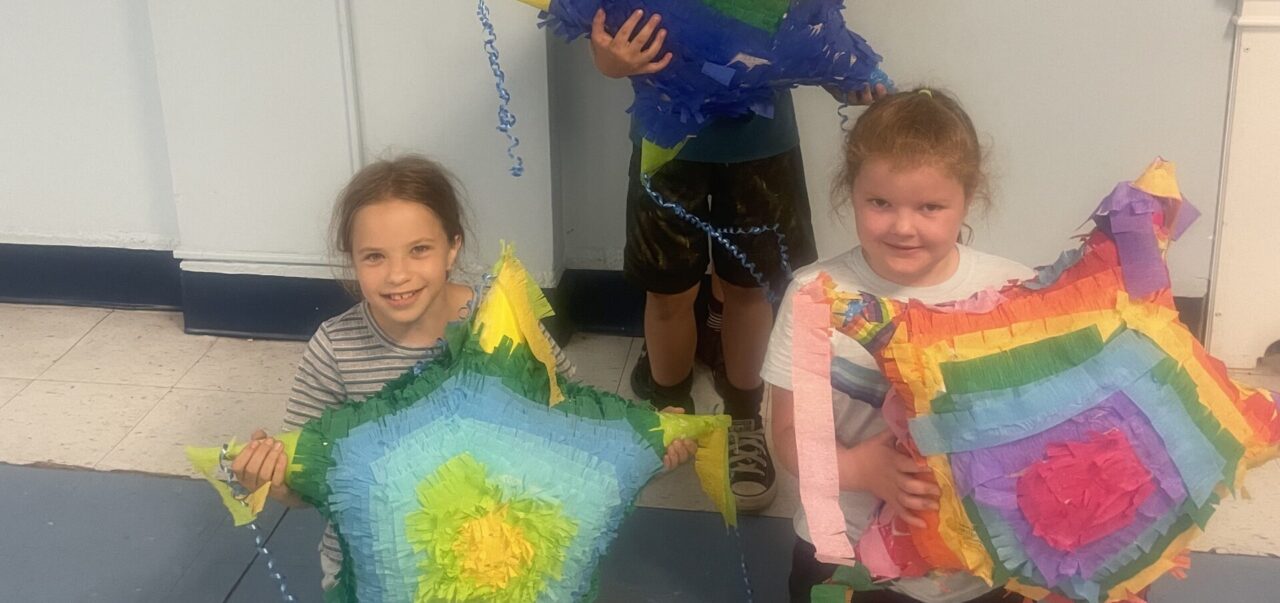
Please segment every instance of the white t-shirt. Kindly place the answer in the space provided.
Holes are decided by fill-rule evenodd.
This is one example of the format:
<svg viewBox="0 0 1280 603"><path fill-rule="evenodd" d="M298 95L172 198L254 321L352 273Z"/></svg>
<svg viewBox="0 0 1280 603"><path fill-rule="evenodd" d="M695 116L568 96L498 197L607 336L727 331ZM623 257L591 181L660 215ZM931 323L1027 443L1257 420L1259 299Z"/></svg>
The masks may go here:
<svg viewBox="0 0 1280 603"><path fill-rule="evenodd" d="M792 302L795 291L811 282L822 272L828 273L839 289L850 293L861 291L878 296L903 300L916 299L928 303L939 303L963 299L982 290L1001 287L1010 280L1032 278L1035 272L1019 263L959 245L959 262L955 274L941 284L928 287L906 287L887 281L875 273L867 263L859 247L831 259L811 265L799 271L782 301L761 373L763 380L777 387L791 390ZM841 445L850 447L887 429L879 411L889 387L870 354L851 337L832 331L832 380L836 436ZM927 603L956 603L976 598L991 589L977 577L962 574L953 574L945 577L906 579L896 582L893 589ZM855 543L869 524L880 500L866 491L845 491L840 493L840 505L845 515L848 538ZM794 518L795 530L802 539L810 540L805 513L801 507Z"/></svg>

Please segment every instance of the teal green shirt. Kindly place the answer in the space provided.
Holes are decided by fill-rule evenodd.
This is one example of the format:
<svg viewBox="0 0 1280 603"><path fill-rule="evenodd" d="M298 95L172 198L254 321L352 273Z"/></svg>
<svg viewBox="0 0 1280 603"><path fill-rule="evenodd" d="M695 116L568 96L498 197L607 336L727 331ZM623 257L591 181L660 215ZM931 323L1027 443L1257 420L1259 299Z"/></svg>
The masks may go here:
<svg viewBox="0 0 1280 603"><path fill-rule="evenodd" d="M773 118L769 118L754 114L740 117L715 119L706 125L702 131L688 141L677 156L678 160L714 163L738 163L772 157L789 151L799 144L799 137L792 97L790 89L777 89L775 93L775 106ZM640 144L642 136L633 118L631 126L631 138L634 144Z"/></svg>

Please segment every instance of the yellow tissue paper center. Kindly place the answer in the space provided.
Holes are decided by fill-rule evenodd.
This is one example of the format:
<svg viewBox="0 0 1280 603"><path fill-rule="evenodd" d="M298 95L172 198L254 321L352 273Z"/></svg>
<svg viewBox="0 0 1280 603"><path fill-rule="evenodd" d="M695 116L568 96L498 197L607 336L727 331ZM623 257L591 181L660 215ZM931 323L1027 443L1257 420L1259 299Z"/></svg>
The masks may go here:
<svg viewBox="0 0 1280 603"><path fill-rule="evenodd" d="M461 562L461 568L465 578L480 586L496 589L503 589L530 564L534 554L533 547L520 528L507 522L505 505L462 524L453 547Z"/></svg>

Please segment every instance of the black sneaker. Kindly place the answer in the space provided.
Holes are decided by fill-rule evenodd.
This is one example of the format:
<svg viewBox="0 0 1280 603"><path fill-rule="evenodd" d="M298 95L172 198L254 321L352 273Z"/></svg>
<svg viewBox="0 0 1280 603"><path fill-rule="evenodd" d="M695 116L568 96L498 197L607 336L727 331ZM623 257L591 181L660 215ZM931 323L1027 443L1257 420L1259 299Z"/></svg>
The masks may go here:
<svg viewBox="0 0 1280 603"><path fill-rule="evenodd" d="M656 409L661 410L667 407L676 407L684 409L686 414L694 415L694 405L691 393L693 378L692 371L685 380L678 384L671 386L662 386L653 381L647 349L642 349L641 354L630 376L630 383L633 391L639 399L650 401Z"/></svg>
<svg viewBox="0 0 1280 603"><path fill-rule="evenodd" d="M771 504L776 495L776 474L768 449L762 420L758 417L753 419L735 420L731 424L729 444L729 464L731 488L737 501L737 508L741 511L753 512L763 510Z"/></svg>

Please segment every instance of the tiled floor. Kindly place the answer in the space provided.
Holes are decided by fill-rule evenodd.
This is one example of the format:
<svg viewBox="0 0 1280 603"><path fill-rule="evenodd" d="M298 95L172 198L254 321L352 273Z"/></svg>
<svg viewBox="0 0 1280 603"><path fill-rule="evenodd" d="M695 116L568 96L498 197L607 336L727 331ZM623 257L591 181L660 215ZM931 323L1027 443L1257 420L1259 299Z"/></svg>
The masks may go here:
<svg viewBox="0 0 1280 603"><path fill-rule="evenodd" d="M177 313L0 304L0 462L18 465L46 463L107 471L124 471L176 476L190 475L181 448L189 444L210 445L246 435L257 427L279 427L285 399L303 343L229 339L183 334ZM1197 548L1209 552L1280 556L1280 464L1273 464L1249 475L1248 487L1256 500L1236 500L1226 503ZM641 340L578 333L566 350L584 382L631 397L627 377L640 352ZM656 479L641 495L640 505L677 510L709 510L690 467L685 467ZM788 519L798 503L794 479L782 471L779 497L765 515ZM1280 390L1280 365L1235 374L1244 382ZM718 401L707 374L699 372L693 391L700 411L714 411ZM0 515L0 534L20 534L21 514ZM85 479L106 479L119 474L77 471Z"/></svg>

